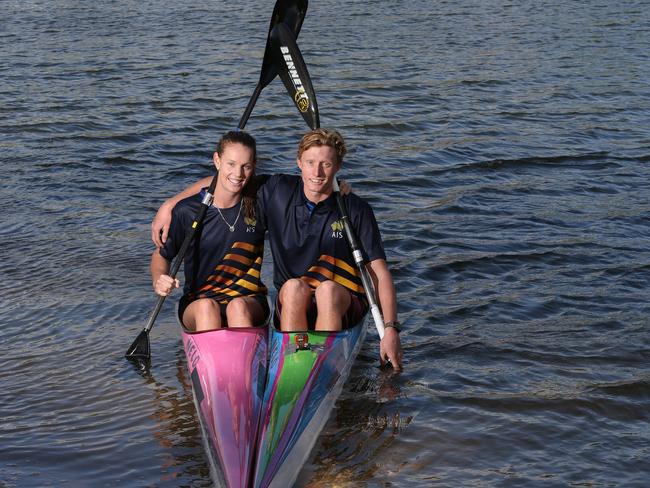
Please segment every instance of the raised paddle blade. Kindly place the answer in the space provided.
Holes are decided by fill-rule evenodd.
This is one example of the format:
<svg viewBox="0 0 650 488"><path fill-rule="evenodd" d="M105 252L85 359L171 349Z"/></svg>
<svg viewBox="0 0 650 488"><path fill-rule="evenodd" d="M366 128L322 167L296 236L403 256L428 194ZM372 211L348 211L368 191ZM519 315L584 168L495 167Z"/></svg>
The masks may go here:
<svg viewBox="0 0 650 488"><path fill-rule="evenodd" d="M271 38L271 33L277 24L284 24L293 34L295 39L299 34L307 9L308 4L307 0L277 0L271 18L263 62L259 81L237 126L239 130L243 130L262 91L278 74L278 68L274 60Z"/></svg>
<svg viewBox="0 0 650 488"><path fill-rule="evenodd" d="M275 26L282 23L293 33L295 39L297 39L299 33L307 11L308 5L308 0L277 0L274 8L269 27L269 33L267 40L259 84L262 88L268 85L278 74L278 69L274 62L270 37Z"/></svg>
<svg viewBox="0 0 650 488"><path fill-rule="evenodd" d="M320 126L316 97L306 65L297 45L292 31L284 23L279 23L273 29L270 36L275 63L279 70L280 76L295 105L310 128L314 129Z"/></svg>

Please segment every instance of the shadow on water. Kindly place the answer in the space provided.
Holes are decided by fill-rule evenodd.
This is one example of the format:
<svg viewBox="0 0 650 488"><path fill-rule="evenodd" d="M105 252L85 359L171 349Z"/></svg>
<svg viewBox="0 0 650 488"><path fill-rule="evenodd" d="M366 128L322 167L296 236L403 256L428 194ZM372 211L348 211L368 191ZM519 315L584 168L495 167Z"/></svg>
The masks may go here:
<svg viewBox="0 0 650 488"><path fill-rule="evenodd" d="M393 454L394 446L403 431L407 429L417 414L406 408L400 407L399 400L405 398L401 386L403 378L391 369L373 366L376 352L366 345L355 363L355 367L337 404L313 451L308 464L301 473L296 486L313 488L331 486L356 486L376 478L388 479L401 468Z"/></svg>

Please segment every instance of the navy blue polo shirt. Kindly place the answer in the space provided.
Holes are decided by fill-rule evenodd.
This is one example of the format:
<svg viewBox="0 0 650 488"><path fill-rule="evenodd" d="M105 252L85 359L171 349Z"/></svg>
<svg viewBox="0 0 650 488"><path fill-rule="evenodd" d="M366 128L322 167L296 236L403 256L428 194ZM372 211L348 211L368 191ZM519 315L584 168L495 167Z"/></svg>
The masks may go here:
<svg viewBox="0 0 650 488"><path fill-rule="evenodd" d="M315 205L305 197L301 176L280 174L269 177L258 192L258 218L267 230L274 262L274 284L278 291L289 278L301 278L315 289L324 280L336 281L364 299L362 283L346 239L334 195ZM350 194L344 197L352 225L365 252L364 257L367 261L386 258L375 216L369 204L356 195ZM313 210L308 207L310 202Z"/></svg>
<svg viewBox="0 0 650 488"><path fill-rule="evenodd" d="M242 210L237 218L241 202L231 208L221 209L222 217L213 205L208 208L204 220L186 254L184 260L185 283L184 288L185 297L189 302L201 298L213 298L223 304L236 297L268 293L262 281L260 274L263 256L264 236L264 229L257 220L246 218ZM203 192L182 200L173 208L172 219L167 240L159 252L164 258L170 261L177 255L188 231L191 227L203 197ZM230 232L224 218L231 224L236 220L234 232Z"/></svg>

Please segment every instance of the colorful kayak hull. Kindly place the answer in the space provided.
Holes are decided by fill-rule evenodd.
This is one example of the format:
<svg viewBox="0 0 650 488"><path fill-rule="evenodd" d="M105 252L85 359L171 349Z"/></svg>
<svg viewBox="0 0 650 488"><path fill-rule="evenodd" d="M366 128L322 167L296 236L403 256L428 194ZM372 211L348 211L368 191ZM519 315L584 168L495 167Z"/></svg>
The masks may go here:
<svg viewBox="0 0 650 488"><path fill-rule="evenodd" d="M366 327L363 321L356 326L342 332L324 332L290 333L270 329L269 345L270 349L268 377L263 403L257 447L255 476L253 486L257 488L276 487L286 488L292 486L309 455L341 391L364 338Z"/></svg>
<svg viewBox="0 0 650 488"><path fill-rule="evenodd" d="M268 346L268 328L252 328L223 329L207 332L189 333L183 329L182 336L197 409L203 433L203 438L210 463L211 474L215 484L235 488L249 487L252 481L256 442L265 383L267 376Z"/></svg>

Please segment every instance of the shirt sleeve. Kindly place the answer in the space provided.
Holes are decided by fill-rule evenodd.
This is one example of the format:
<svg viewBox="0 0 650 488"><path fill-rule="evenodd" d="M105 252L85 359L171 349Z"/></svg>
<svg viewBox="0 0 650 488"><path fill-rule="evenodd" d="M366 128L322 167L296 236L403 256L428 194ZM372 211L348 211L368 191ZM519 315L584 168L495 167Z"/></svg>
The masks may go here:
<svg viewBox="0 0 650 488"><path fill-rule="evenodd" d="M258 182L257 205L257 218L264 229L268 229L268 220L267 216L271 200L271 196L277 187L279 179L277 175L258 175Z"/></svg>

